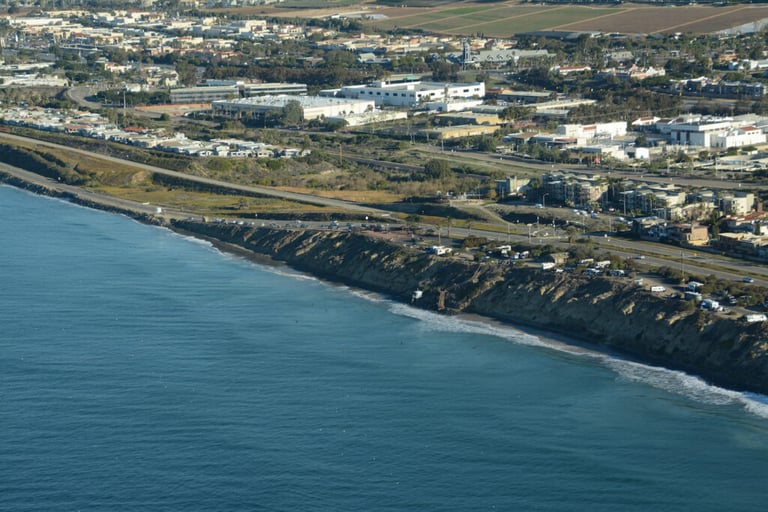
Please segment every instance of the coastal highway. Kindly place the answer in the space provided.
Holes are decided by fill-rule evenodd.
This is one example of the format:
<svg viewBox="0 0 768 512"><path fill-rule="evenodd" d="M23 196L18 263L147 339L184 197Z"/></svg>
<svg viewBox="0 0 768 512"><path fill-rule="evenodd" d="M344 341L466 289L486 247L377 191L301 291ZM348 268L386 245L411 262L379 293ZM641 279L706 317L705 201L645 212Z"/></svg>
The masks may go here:
<svg viewBox="0 0 768 512"><path fill-rule="evenodd" d="M355 212L373 216L389 216L391 212L341 200L264 187L240 185L165 169L75 148L64 146L57 144L0 132L0 141L7 140L30 143L52 149L77 153L100 159L106 162L111 162L149 171L160 175L177 178L196 183L228 189L268 197L274 197L291 201Z"/></svg>
<svg viewBox="0 0 768 512"><path fill-rule="evenodd" d="M722 279L739 281L745 276L753 277L757 285L768 286L768 267L759 264L686 249L647 242L608 237L592 236L596 246L628 259L640 254L646 257L640 262L642 266L668 266L677 268L678 264L687 273L702 275L713 274ZM0 163L0 172L17 177L23 181L65 193L107 207L150 215L156 215L156 206L136 202L99 194L87 189L61 183L28 171L5 164ZM474 235L497 240L502 243L508 240L519 242L528 240L527 234L510 234L473 229L452 227L450 231L452 239L460 239L470 235ZM551 244L566 250L569 244L559 239L544 237L533 237L532 243ZM302 222L298 227L309 229L328 229L328 222ZM163 216L170 218L187 218L187 213L164 209ZM425 230L436 229L434 225L424 224L419 227ZM441 231L447 241L449 235L444 226Z"/></svg>
<svg viewBox="0 0 768 512"><path fill-rule="evenodd" d="M680 266L687 272L703 275L714 274L724 279L738 280L745 276L754 277L757 284L768 285L768 267L755 263L703 252L660 244L610 237L592 235L596 245L624 257L632 257L638 254L646 256L643 264L662 265L674 267ZM56 150L68 150L104 160L147 170L155 173L228 189L354 212L377 217L390 218L395 222L391 212L334 199L262 187L244 186L169 170L47 142L21 137L0 132L0 139L30 142ZM0 169L25 181L56 189L81 198L112 207L148 214L156 214L156 205L149 205L102 195L89 190L60 183L30 172L0 163ZM472 234L502 241L513 238L518 241L528 240L527 234L512 234L454 227L450 230L453 238L460 238ZM533 242L554 243L565 249L568 243L537 236ZM176 212L164 209L163 216L184 218L189 216L189 212ZM425 229L436 228L430 225L423 225Z"/></svg>
<svg viewBox="0 0 768 512"><path fill-rule="evenodd" d="M756 285L768 287L768 267L759 263L733 258L714 253L646 241L609 236L602 233L597 234L593 233L589 237L597 248L624 258L643 257L636 262L642 267L656 267L665 266L677 269L682 269L684 273L704 276L713 275L721 279L737 282L748 276L754 278ZM518 242L526 242L530 240L527 234L513 233L502 233L495 231L450 227L451 238L461 239L471 235L483 237L503 243L508 240ZM559 237L545 236L535 236L530 239L531 243L544 245L549 244L566 251L571 244ZM442 236L447 238L447 229L442 227ZM422 227L435 229L435 225ZM543 226L540 231L548 229Z"/></svg>
<svg viewBox="0 0 768 512"><path fill-rule="evenodd" d="M768 185L751 183L745 185L739 180L715 179L699 176L691 173L662 176L655 174L644 174L642 170L623 170L588 167L581 165L545 162L512 155L491 154L472 151L451 152L442 150L438 147L425 144L415 144L414 148L425 154L425 160L431 158L438 158L449 159L457 163L464 163L468 164L477 163L495 167L501 171L511 166L538 172L551 172L555 171L618 178L663 184L673 184L685 187L737 190L743 186L753 190L761 190L768 189Z"/></svg>
<svg viewBox="0 0 768 512"><path fill-rule="evenodd" d="M78 197L84 200L116 209L151 215L156 213L156 206L149 205L121 199L96 193L87 189L65 184L26 170L11 166L4 163L0 163L0 173L2 173L14 176L25 182L61 192L74 197Z"/></svg>

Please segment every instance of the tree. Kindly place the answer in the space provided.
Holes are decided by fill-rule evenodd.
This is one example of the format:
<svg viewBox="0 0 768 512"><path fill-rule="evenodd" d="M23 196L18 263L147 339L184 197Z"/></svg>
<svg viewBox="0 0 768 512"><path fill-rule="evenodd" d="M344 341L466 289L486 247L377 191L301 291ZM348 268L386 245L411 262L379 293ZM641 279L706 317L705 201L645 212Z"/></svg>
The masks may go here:
<svg viewBox="0 0 768 512"><path fill-rule="evenodd" d="M432 70L432 76L433 80L442 82L447 81L457 81L458 79L459 65L454 64L443 61L436 61L431 64Z"/></svg>
<svg viewBox="0 0 768 512"><path fill-rule="evenodd" d="M721 219L717 210L713 210L710 214L709 220L711 236L714 240L715 239L719 238L720 228Z"/></svg>
<svg viewBox="0 0 768 512"><path fill-rule="evenodd" d="M195 67L190 61L186 60L180 60L176 62L175 69L179 76L179 80L182 84L186 86L190 86L194 85L197 81L197 76Z"/></svg>
<svg viewBox="0 0 768 512"><path fill-rule="evenodd" d="M422 220L420 215L416 214L409 214L405 219L408 224L408 229L412 231L415 231L418 227Z"/></svg>
<svg viewBox="0 0 768 512"><path fill-rule="evenodd" d="M451 169L450 164L447 160L431 159L424 166L425 175L429 178L443 180L451 176Z"/></svg>
<svg viewBox="0 0 768 512"><path fill-rule="evenodd" d="M497 136L481 136L478 141L478 147L479 151L488 152L493 152L500 143L500 138Z"/></svg>
<svg viewBox="0 0 768 512"><path fill-rule="evenodd" d="M509 106L504 109L501 114L502 119L506 121L514 121L524 119L529 119L533 113L533 109L527 107L515 106Z"/></svg>
<svg viewBox="0 0 768 512"><path fill-rule="evenodd" d="M348 51L340 50L333 50L326 53L324 57L324 65L327 67L334 67L347 68L354 67L356 63L356 55Z"/></svg>
<svg viewBox="0 0 768 512"><path fill-rule="evenodd" d="M299 101L295 100L289 100L282 109L282 123L285 125L299 125L303 120L303 110Z"/></svg>
<svg viewBox="0 0 768 512"><path fill-rule="evenodd" d="M576 238L577 234L578 236L579 231L577 227L572 225L569 225L566 231L567 232L568 242L569 244L573 243Z"/></svg>

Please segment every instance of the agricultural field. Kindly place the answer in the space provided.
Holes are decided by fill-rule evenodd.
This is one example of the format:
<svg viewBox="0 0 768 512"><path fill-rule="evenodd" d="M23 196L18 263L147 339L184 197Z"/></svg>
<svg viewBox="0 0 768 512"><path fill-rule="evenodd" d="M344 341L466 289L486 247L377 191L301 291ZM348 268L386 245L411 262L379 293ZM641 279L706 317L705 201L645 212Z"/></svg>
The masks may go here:
<svg viewBox="0 0 768 512"><path fill-rule="evenodd" d="M626 33L661 33L680 32L709 33L751 23L768 17L768 6L737 5L726 7L687 6L683 7L652 7L629 4L624 4L612 7L587 7L571 5L550 6L544 5L539 6L509 2L501 4L464 4L460 7L453 5L428 9L405 8L393 9L380 9L375 12L388 18L370 22L378 28L411 28L459 35L466 34L482 33L487 37L503 37L526 32L551 30L619 32Z"/></svg>
<svg viewBox="0 0 768 512"><path fill-rule="evenodd" d="M610 15L582 22L578 22L559 26L559 30L616 32L627 33L711 33L755 22L768 17L768 6L737 5L729 7L701 7L697 6L675 7L628 7Z"/></svg>
<svg viewBox="0 0 768 512"><path fill-rule="evenodd" d="M632 4L592 7L573 5L536 5L514 1L489 3L485 2L437 2L429 7L417 7L405 0L398 5L391 6L367 2L350 3L344 0L332 7L305 9L285 9L282 5L274 8L259 6L260 15L315 18L333 15L361 16L366 24L377 29L418 29L431 32L459 35L483 34L487 37L507 37L525 32L554 30L571 31L591 31L633 33L710 33L761 21L768 18L768 5L739 4L721 7L699 6L661 7Z"/></svg>

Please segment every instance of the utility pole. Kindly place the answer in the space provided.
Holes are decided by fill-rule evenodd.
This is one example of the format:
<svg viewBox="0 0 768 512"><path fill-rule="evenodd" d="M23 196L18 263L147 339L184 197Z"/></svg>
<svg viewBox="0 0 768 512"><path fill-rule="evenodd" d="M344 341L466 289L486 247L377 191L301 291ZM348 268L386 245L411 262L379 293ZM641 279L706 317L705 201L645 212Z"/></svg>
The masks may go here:
<svg viewBox="0 0 768 512"><path fill-rule="evenodd" d="M685 278L684 267L684 252L685 251L681 250L681 273L683 277L683 279Z"/></svg>

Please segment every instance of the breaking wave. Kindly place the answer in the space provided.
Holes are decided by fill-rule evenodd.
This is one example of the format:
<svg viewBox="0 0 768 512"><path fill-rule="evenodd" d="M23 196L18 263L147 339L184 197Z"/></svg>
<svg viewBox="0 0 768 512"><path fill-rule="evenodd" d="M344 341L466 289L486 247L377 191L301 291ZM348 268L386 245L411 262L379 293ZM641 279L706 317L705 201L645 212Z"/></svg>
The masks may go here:
<svg viewBox="0 0 768 512"><path fill-rule="evenodd" d="M754 415L768 419L768 396L731 390L710 384L699 377L680 371L645 364L617 357L579 346L527 333L511 327L453 316L447 316L397 303L393 303L390 308L391 313L412 318L424 322L426 328L439 332L460 332L481 334L495 336L522 345L542 347L590 359L613 371L622 379L643 384L705 404L720 406L737 406Z"/></svg>

